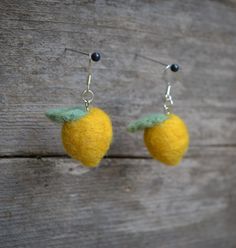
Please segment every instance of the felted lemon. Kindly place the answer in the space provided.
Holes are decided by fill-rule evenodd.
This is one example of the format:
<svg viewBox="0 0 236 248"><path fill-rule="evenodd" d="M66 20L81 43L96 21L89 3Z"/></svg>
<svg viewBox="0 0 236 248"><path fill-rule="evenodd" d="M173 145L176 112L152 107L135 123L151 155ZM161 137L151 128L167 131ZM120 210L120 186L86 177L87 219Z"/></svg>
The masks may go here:
<svg viewBox="0 0 236 248"><path fill-rule="evenodd" d="M144 130L144 141L147 148L152 157L157 160L167 165L173 166L179 164L179 163L186 152L188 148L189 144L189 135L187 127L182 119L178 116L174 114L167 115L165 114L152 114L143 118L133 122L127 127L130 132L134 132L140 130Z"/></svg>
<svg viewBox="0 0 236 248"><path fill-rule="evenodd" d="M88 167L96 167L107 152L110 146L112 139L112 124L110 119L108 115L102 110L98 108L92 108L88 111L77 107L74 108L58 109L49 110L46 114L47 117L53 121L63 123L62 131L61 133L62 137L62 141L65 151L73 158L80 161L84 165Z"/></svg>

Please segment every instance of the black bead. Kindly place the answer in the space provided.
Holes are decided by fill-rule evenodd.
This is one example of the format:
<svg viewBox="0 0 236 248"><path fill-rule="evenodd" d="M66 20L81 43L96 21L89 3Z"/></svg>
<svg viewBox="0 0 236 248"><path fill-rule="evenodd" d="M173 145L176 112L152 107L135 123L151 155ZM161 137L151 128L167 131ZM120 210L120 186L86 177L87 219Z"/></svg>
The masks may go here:
<svg viewBox="0 0 236 248"><path fill-rule="evenodd" d="M172 64L170 67L171 71L176 72L179 70L179 65L177 64Z"/></svg>
<svg viewBox="0 0 236 248"><path fill-rule="evenodd" d="M94 52L93 54L92 52L91 58L94 62L98 62L100 59L101 58L100 53L96 52Z"/></svg>

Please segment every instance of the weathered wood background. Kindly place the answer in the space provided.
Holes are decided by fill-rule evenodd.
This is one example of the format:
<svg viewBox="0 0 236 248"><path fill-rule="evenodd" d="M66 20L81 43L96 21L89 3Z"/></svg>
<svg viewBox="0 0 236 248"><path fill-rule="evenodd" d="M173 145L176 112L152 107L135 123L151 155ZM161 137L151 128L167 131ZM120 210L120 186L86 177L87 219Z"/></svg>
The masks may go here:
<svg viewBox="0 0 236 248"><path fill-rule="evenodd" d="M236 243L236 109L236 0L182 0L131 0L84 1L66 0L0 0L0 158L0 248L7 248L96 248L126 247L171 248L236 248ZM81 102L80 95L85 86L87 58L72 53L62 54L65 47L88 51L100 50L102 54L102 61L94 65L94 78L92 87L95 92L95 104L105 109L112 116L114 127L114 142L107 157L98 169L89 170L65 156L60 140L60 127L47 120L43 113L51 107L76 105ZM177 62L183 66L183 79L174 86L175 111L185 119L191 133L191 147L181 165L176 168L168 168L150 158L142 142L142 134L127 134L126 127L129 121L150 112L160 111L165 84L161 80L161 66L140 58L139 54L168 63Z"/></svg>

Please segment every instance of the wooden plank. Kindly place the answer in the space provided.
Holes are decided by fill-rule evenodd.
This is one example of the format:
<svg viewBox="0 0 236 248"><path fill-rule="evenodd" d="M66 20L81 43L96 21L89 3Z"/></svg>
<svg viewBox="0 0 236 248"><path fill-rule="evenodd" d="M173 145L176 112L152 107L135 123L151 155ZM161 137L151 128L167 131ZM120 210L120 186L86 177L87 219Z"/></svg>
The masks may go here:
<svg viewBox="0 0 236 248"><path fill-rule="evenodd" d="M235 119L235 107L236 103L235 92L235 59L236 55L235 44L236 34L235 23L236 3L232 1L205 1L200 4L194 0L186 1L100 1L45 1L1 0L0 5L1 13L0 28L1 32L0 45L0 135L0 156L35 155L64 155L60 140L60 127L49 122L42 114L50 107L74 105L81 103L80 94L85 86L86 73L85 71L86 59L75 54L62 55L64 47L71 47L86 51L102 50L102 61L94 66L94 80L91 87L95 92L95 104L109 112L113 120L114 130L114 143L109 153L110 156L147 156L147 152L143 145L141 134L133 135L127 134L126 127L130 121L151 112L162 111L162 97L165 85L161 80L161 66L136 56L140 54L169 63L177 61L184 67L183 80L174 86L175 112L181 115L189 125L193 146L214 146L235 145L236 132Z"/></svg>
<svg viewBox="0 0 236 248"><path fill-rule="evenodd" d="M236 158L235 148L214 148L202 149L191 149L188 156L179 167L169 168L149 159L104 159L100 168L91 170L82 167L69 159L50 158L36 159L31 158L0 159L0 183L1 187L0 202L0 247L8 248L25 247L75 248L96 247L111 248L121 247L154 248L158 247L169 248L195 248L199 247L216 248L232 248L236 246L236 238L235 234L236 226L236 196L233 192L236 176L235 162Z"/></svg>

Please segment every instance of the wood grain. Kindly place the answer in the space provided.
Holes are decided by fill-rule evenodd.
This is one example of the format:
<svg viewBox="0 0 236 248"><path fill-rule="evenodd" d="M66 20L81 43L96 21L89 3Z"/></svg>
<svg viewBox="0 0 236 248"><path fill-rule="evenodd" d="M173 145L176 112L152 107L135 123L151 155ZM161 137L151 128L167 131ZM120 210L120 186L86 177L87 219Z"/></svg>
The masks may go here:
<svg viewBox="0 0 236 248"><path fill-rule="evenodd" d="M11 248L20 247L29 248L54 247L59 248L90 247L110 247L185 248L210 247L232 248L236 246L235 232L236 228L236 215L235 208L236 196L234 188L236 178L235 167L236 154L233 148L210 148L206 150L191 149L189 155L180 167L165 167L157 162L149 159L105 159L100 168L91 170L83 168L69 159L50 158L36 159L19 158L15 159L0 159L1 170L0 177L1 192L0 197L0 247Z"/></svg>
<svg viewBox="0 0 236 248"><path fill-rule="evenodd" d="M165 84L161 80L161 66L136 56L140 54L168 63L177 62L183 66L183 79L173 87L173 95L175 102L175 112L183 117L189 126L191 137L191 146L214 146L235 145L236 132L235 117L236 95L235 48L236 36L235 21L236 1L204 1L200 4L193 0L187 1L82 1L45 1L1 0L0 5L1 14L0 27L1 32L0 45L0 88L0 156L64 155L60 139L60 127L49 122L44 116L44 112L51 107L76 105L81 103L80 95L85 86L86 73L85 69L87 62L85 57L70 53L63 54L64 48L69 47L86 51L93 51L97 49L102 52L102 61L94 65L94 79L91 87L95 92L94 104L103 108L112 116L114 128L114 142L108 156L147 156L147 152L143 145L142 134L133 135L127 134L126 126L132 120L151 112L162 112L162 100Z"/></svg>
<svg viewBox="0 0 236 248"><path fill-rule="evenodd" d="M0 0L0 7L0 194L0 248L134 248L236 248L236 195L234 191L236 178L236 109L236 84L235 57L236 31L235 26L236 0L183 1L147 0L120 1L110 0L81 0ZM88 170L65 156L60 139L60 127L47 120L43 113L49 108L81 104L80 94L85 87L87 58L73 53L64 53L65 47L91 52L98 50L102 55L101 62L94 64L92 88L95 93L94 104L106 110L113 117L114 139L112 147L99 168ZM162 101L165 85L161 78L162 66L143 59L139 54L168 63L180 63L183 69L180 82L173 85L174 111L185 119L190 129L191 143L190 150L180 166L175 168L166 167L150 158L143 144L142 134L128 134L126 128L129 122L148 113L162 111Z"/></svg>

